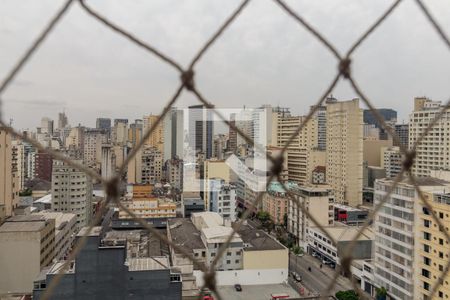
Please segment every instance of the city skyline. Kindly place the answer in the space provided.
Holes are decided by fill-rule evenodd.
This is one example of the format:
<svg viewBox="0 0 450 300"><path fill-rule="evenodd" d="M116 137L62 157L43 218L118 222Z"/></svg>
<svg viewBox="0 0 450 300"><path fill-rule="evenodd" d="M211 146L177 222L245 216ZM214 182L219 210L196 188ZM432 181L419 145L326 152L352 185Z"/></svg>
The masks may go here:
<svg viewBox="0 0 450 300"><path fill-rule="evenodd" d="M116 118L125 113L130 119L139 118L143 109L149 114L160 114L161 104L170 98L178 82L178 74L156 58L127 43L122 38L91 19L75 5L36 54L36 58L18 76L2 98L5 119L13 118L15 128L33 128L30 116L37 113L55 115L64 109L69 112L68 119L76 119L85 124L93 123L94 115L102 114ZM308 33L298 27L276 4L269 1L258 1L252 3L207 54L196 70L196 83L207 97L221 108L240 107L244 103L252 107L262 103L292 107L294 114L305 114L317 100L334 75L337 63L328 51ZM427 96L436 100L447 101L446 78L450 77L450 60L445 47L436 34L429 34L429 25L413 2L405 2L366 42L355 54L352 70L358 82L377 107L391 107L399 112L399 121L406 120L410 107L402 104L416 96ZM175 10L167 10L171 3L156 3L150 8L145 3L127 4L92 4L95 9L183 64L187 63L201 46L239 2L225 4L188 2ZM344 5L332 2L327 5L301 2L289 4L299 11L342 52L377 18L390 2L355 2ZM46 21L57 8L60 2L41 2L38 6L31 2L22 2L23 9L17 9L13 0L1 3L2 27L0 34L0 45L4 51L0 61L0 78L4 78L17 57L42 29ZM444 29L450 27L449 21L443 17L448 9L444 1L434 1L428 5ZM339 99L351 99L357 96L345 82L340 82L333 92ZM175 105L182 107L198 103L190 94L184 93ZM409 20L414 20L416 27L414 35L407 35ZM388 73L384 65L390 65ZM204 20L200 15L209 15Z"/></svg>

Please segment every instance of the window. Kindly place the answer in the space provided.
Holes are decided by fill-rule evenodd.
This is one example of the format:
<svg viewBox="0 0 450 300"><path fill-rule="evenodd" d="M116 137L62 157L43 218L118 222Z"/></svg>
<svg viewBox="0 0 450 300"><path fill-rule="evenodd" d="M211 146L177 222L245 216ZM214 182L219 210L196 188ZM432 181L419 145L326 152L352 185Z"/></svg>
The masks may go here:
<svg viewBox="0 0 450 300"><path fill-rule="evenodd" d="M424 264L425 264L429 266L431 265L431 259L427 257L424 257Z"/></svg>
<svg viewBox="0 0 450 300"><path fill-rule="evenodd" d="M427 277L425 278L430 278L430 272L428 270L424 269L422 269L422 276Z"/></svg>
<svg viewBox="0 0 450 300"><path fill-rule="evenodd" d="M423 282L423 288L428 291L429 291L430 288L429 283L425 282Z"/></svg>
<svg viewBox="0 0 450 300"><path fill-rule="evenodd" d="M425 252L430 253L430 246L425 244L424 245L424 250Z"/></svg>
<svg viewBox="0 0 450 300"><path fill-rule="evenodd" d="M438 292L439 298L443 298L443 292L441 291Z"/></svg>
<svg viewBox="0 0 450 300"><path fill-rule="evenodd" d="M444 268L443 269L443 265L439 265L439 271L441 271L442 272Z"/></svg>
<svg viewBox="0 0 450 300"><path fill-rule="evenodd" d="M430 241L431 239L431 234L427 232L424 232L424 239Z"/></svg>
<svg viewBox="0 0 450 300"><path fill-rule="evenodd" d="M439 212L439 216L442 220L444 217L444 213L443 212Z"/></svg>
<svg viewBox="0 0 450 300"><path fill-rule="evenodd" d="M443 252L440 251L439 254L439 258L444 258L444 256Z"/></svg>
<svg viewBox="0 0 450 300"><path fill-rule="evenodd" d="M232 261L228 260L227 259L226 264L230 264L231 262Z"/></svg>
<svg viewBox="0 0 450 300"><path fill-rule="evenodd" d="M238 260L235 260L235 263L238 264L240 263L240 260L236 259Z"/></svg>
<svg viewBox="0 0 450 300"><path fill-rule="evenodd" d="M231 256L233 254L231 252L227 252L227 256Z"/></svg>

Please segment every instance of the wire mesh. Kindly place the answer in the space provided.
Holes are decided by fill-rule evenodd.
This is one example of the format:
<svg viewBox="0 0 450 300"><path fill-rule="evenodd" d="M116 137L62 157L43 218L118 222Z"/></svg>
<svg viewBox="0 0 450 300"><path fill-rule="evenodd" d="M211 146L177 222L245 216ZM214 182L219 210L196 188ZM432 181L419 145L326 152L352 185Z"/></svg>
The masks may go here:
<svg viewBox="0 0 450 300"><path fill-rule="evenodd" d="M184 68L172 58L137 37L120 26L115 24L88 6L85 0L68 0L63 5L10 71L0 85L0 106L2 102L2 96L16 76L30 60L35 52L54 29L76 1L86 13L133 44L146 50L174 68L180 74L180 85L177 89L160 114L157 122L145 132L142 139L132 150L123 163L113 178L103 178L91 169L73 161L62 154L45 147L38 142L8 126L2 117L0 108L0 124L12 135L31 144L36 148L49 154L55 159L63 161L70 166L82 171L103 184L106 195L106 204L94 217L83 237L79 240L65 263L47 287L41 299L49 299L69 265L86 243L86 238L94 226L100 222L108 203L114 203L127 212L130 217L137 221L146 229L162 241L183 254L192 261L194 265L204 272L204 288L208 288L216 294L218 298L222 298L217 290L215 278L216 265L228 247L234 235L250 215L253 207L257 207L261 201L265 192L260 192L250 207L245 210L226 242L220 247L217 255L210 266L203 264L189 253L158 232L124 206L120 201L118 186L121 177L130 161L176 102L183 90L190 92L206 107L215 111L219 118L250 144L254 145L253 140L217 111L214 105L203 96L195 85L195 67L204 55L247 6L250 1L246 0L241 3L199 50L188 66ZM375 108L372 101L361 90L351 72L351 57L354 52L399 6L402 0L396 0L385 11L351 46L345 55L341 55L334 45L329 41L305 19L282 0L274 0L275 3L331 52L338 62L336 75L302 123L284 146L279 157L266 156L273 163L272 172L267 184L276 178L281 183L280 173L282 169L284 153L334 88L341 79L349 81L354 91L369 108L379 123L390 135L397 142L399 138L391 127L387 125L383 118ZM359 229L358 233L340 259L341 263L323 298L327 298L334 286L341 271L353 278L350 266L353 260L352 252L357 240L371 223L398 184L405 175L409 177L425 207L431 210L431 205L422 193L416 179L410 172L416 155L417 147L429 133L450 106L450 100L436 116L410 150L398 143L404 159L401 171L394 180L387 193L374 208L366 222ZM421 0L416 0L417 5L450 51L450 41L448 36ZM332 236L310 214L306 207L283 185L290 199L296 202L301 211L334 242ZM352 279L353 286L362 299L369 298ZM437 280L430 291L432 299L441 284ZM441 274L440 278L445 278L450 270L450 259ZM441 227L442 222L435 214L431 214L435 222ZM450 234L444 230L445 238L450 242Z"/></svg>

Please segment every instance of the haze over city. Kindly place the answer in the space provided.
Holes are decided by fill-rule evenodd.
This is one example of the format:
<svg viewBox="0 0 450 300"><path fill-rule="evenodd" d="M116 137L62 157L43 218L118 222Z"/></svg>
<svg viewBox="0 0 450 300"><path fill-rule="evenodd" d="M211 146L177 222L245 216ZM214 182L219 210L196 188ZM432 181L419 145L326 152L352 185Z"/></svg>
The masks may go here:
<svg viewBox="0 0 450 300"><path fill-rule="evenodd" d="M96 116L136 119L150 113L158 114L178 84L178 73L154 56L140 49L88 16L76 2L3 96L3 116L14 119L13 126L21 129L37 127L38 123L33 116L40 115L55 118L64 108L70 119L93 127ZM196 83L206 96L219 107L238 108L244 104L255 107L263 103L291 107L294 113L304 114L318 98L336 73L337 63L331 53L283 11L273 1L253 1L208 52L196 68ZM399 7L355 53L352 70L360 85L377 107L389 107L398 110L400 120L407 120L415 96L425 96L446 102L449 96L450 58L444 45L413 1L404 1ZM110 1L106 2L88 2L94 9L176 60L185 65L239 3L238 1L154 1L150 4L145 1ZM387 8L391 1L292 1L288 3L335 45L339 51L345 52L353 41ZM23 1L5 0L0 3L0 78L4 77L63 1ZM430 9L444 28L450 28L450 6L446 0L428 2ZM332 93L340 99L351 99L358 96L342 81ZM196 102L191 95L184 93L176 105L183 107Z"/></svg>

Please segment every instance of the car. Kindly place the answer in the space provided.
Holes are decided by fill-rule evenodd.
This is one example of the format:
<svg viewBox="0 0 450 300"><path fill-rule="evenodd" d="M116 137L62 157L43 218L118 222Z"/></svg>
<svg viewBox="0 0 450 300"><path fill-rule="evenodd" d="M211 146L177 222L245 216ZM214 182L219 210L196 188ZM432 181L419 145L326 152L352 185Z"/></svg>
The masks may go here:
<svg viewBox="0 0 450 300"><path fill-rule="evenodd" d="M295 281L296 280L298 282L299 282L303 279L301 277L297 272L293 271L292 270L291 275Z"/></svg>
<svg viewBox="0 0 450 300"><path fill-rule="evenodd" d="M328 264L328 260L326 259L322 259L322 263L324 264Z"/></svg>
<svg viewBox="0 0 450 300"><path fill-rule="evenodd" d="M314 251L312 254L313 257L318 257L318 256Z"/></svg>
<svg viewBox="0 0 450 300"><path fill-rule="evenodd" d="M242 288L240 284L235 284L234 287L236 291L241 292L242 290Z"/></svg>
<svg viewBox="0 0 450 300"><path fill-rule="evenodd" d="M303 257L304 255L304 253L300 253L296 255L299 257Z"/></svg>

